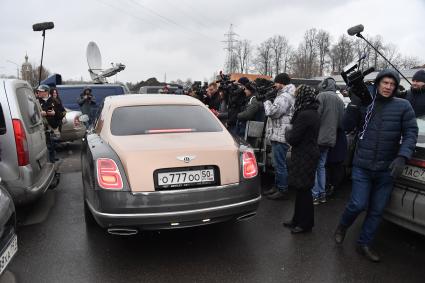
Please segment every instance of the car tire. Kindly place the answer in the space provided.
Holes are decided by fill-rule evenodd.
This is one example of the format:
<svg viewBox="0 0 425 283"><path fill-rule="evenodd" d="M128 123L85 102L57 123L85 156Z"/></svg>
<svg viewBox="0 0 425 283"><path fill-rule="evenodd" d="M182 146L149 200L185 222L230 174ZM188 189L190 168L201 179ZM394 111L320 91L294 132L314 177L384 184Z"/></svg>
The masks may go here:
<svg viewBox="0 0 425 283"><path fill-rule="evenodd" d="M86 227L91 228L96 227L97 225L97 223L92 214L92 213L89 208L85 200L84 202L84 216Z"/></svg>

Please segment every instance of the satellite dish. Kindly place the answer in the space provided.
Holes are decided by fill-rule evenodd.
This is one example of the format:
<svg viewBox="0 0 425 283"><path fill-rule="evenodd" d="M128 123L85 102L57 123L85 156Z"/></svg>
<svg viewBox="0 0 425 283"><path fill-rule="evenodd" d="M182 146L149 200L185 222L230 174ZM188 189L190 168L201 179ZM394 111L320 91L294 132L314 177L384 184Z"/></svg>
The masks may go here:
<svg viewBox="0 0 425 283"><path fill-rule="evenodd" d="M106 78L112 76L121 71L125 69L125 65L119 63L113 64L112 62L112 67L107 69L106 70L102 69L102 60L100 50L95 42L89 42L86 52L87 61L89 68L89 72L92 79L95 83L107 83Z"/></svg>
<svg viewBox="0 0 425 283"><path fill-rule="evenodd" d="M89 42L86 53L87 61L90 70L96 72L96 71L100 72L102 68L102 62L100 50L95 42Z"/></svg>

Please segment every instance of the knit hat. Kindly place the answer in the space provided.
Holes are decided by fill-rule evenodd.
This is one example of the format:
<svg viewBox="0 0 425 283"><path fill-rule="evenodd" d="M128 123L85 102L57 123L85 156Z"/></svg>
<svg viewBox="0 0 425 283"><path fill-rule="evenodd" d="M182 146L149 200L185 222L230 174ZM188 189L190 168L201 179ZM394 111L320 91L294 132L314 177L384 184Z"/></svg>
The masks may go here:
<svg viewBox="0 0 425 283"><path fill-rule="evenodd" d="M420 70L416 72L413 76L412 80L414 80L418 81L423 82L425 83L425 70Z"/></svg>
<svg viewBox="0 0 425 283"><path fill-rule="evenodd" d="M246 77L241 77L240 79L239 77L238 83L239 83L245 86L247 84L250 82L248 78Z"/></svg>
<svg viewBox="0 0 425 283"><path fill-rule="evenodd" d="M289 84L291 79L290 78L288 74L284 73L281 73L277 75L276 76L274 80L275 83L279 83L282 84L287 85Z"/></svg>

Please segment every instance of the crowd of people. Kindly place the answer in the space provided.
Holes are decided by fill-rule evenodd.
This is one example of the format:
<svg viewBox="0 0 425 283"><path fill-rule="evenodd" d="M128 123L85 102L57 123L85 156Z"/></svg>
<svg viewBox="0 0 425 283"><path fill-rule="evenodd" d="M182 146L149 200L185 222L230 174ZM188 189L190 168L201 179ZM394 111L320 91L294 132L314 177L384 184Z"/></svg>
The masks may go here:
<svg viewBox="0 0 425 283"><path fill-rule="evenodd" d="M274 79L273 89L260 96L256 84L245 77L225 86L215 82L208 84L205 93L194 87L189 90L186 94L201 100L217 116L233 135L244 137L247 121L260 121L265 123L264 138L271 142L274 172L274 185L262 194L272 200L288 200L288 190L292 189L296 191L293 217L282 224L294 234L310 232L314 225L314 205L326 203L328 197L335 192L341 184L344 177L343 163L348 155L352 154L352 194L342 214L334 235L336 243L342 244L349 228L361 212L367 211L357 243L357 251L373 262L377 262L381 259L371 246L393 187L393 180L401 175L406 163L411 157L414 151L418 134L416 118L425 114L425 70L419 70L413 77L411 89L403 93L399 93L400 77L395 71L387 69L378 74L372 86L367 87L362 80L361 85L352 85L349 91L351 101L346 108L338 93L335 80L330 77L323 80L316 89L306 85L294 86L289 75L285 73L278 74ZM66 113L56 89L41 84L35 92L42 110L41 114L45 120L46 137L51 163L56 161L54 150L55 139ZM88 126L94 119L92 109L97 102L88 87L83 92L78 100L82 113L89 116ZM348 152L346 134L355 132L354 151ZM291 150L290 160L287 160L287 152Z"/></svg>
<svg viewBox="0 0 425 283"><path fill-rule="evenodd" d="M401 175L407 161L411 158L415 148L418 132L416 118L425 114L425 70L419 70L413 77L411 89L406 92L399 92L400 77L395 71L387 69L380 72L369 88L362 80L361 85L354 85L348 90L351 101L346 108L339 94L335 80L330 77L323 80L316 89L306 85L294 86L288 74L278 74L274 79L275 94L266 94L264 100L258 100L256 84L243 77L234 83L245 92L243 101L236 110L229 105L230 100L217 83L210 83L203 97L193 88L188 94L204 102L209 108L227 127L232 134L244 137L245 123L250 120L266 122L265 138L271 142L275 180L272 188L263 192L266 197L273 200L288 200L288 189L294 189L296 193L293 217L282 224L294 234L310 232L314 225L314 205L326 203L328 197L333 194L342 183L344 176L343 162L351 155L352 177L352 192L345 209L342 214L334 235L336 243L342 244L349 228L361 212L367 211L357 243L357 251L371 261L377 262L381 259L371 246L392 191L394 179ZM354 150L349 152L347 146L346 133L354 133ZM290 160L286 160L288 149L291 149Z"/></svg>

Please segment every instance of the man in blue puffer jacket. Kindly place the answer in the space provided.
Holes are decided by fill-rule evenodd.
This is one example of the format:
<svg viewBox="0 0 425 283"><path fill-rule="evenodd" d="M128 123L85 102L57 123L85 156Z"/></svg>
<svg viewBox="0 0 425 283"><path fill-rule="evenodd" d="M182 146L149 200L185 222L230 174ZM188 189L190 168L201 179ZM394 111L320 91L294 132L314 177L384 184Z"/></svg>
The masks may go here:
<svg viewBox="0 0 425 283"><path fill-rule="evenodd" d="M360 236L357 242L357 251L373 262L377 262L381 259L370 247L379 225L383 211L390 197L393 186L393 179L400 176L405 166L406 161L411 158L415 148L418 132L415 114L409 101L394 97L400 81L399 76L396 72L388 69L380 72L377 76L371 94L365 86L352 88L355 95L362 97L363 103L352 102L348 107L344 119L344 126L346 131L358 130L358 139L354 155L352 173L352 194L343 214L335 234L335 240L339 245L343 242L346 231L362 211L367 211Z"/></svg>

